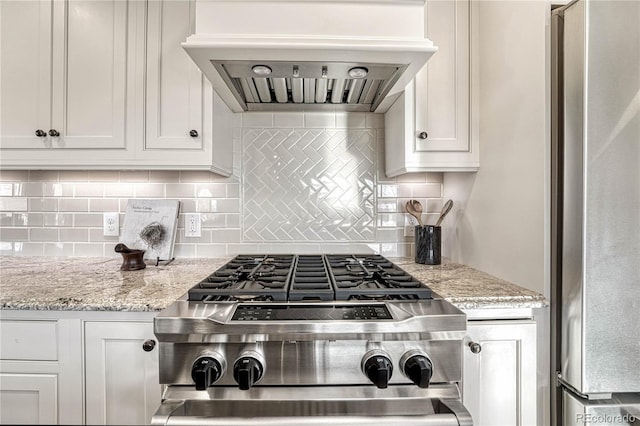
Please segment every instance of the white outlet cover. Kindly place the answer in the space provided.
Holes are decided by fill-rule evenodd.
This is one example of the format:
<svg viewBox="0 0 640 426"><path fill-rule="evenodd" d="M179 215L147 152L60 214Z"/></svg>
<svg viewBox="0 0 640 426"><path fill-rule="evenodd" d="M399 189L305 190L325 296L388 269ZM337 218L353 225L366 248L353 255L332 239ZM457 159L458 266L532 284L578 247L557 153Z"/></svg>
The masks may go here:
<svg viewBox="0 0 640 426"><path fill-rule="evenodd" d="M185 215L185 237L201 237L201 217L200 213L189 213Z"/></svg>
<svg viewBox="0 0 640 426"><path fill-rule="evenodd" d="M119 212L104 212L103 215L103 236L119 236Z"/></svg>
<svg viewBox="0 0 640 426"><path fill-rule="evenodd" d="M404 236L407 237L414 237L415 235L415 228L418 224L417 219L414 217L408 214L407 214L403 217L405 217L404 232Z"/></svg>

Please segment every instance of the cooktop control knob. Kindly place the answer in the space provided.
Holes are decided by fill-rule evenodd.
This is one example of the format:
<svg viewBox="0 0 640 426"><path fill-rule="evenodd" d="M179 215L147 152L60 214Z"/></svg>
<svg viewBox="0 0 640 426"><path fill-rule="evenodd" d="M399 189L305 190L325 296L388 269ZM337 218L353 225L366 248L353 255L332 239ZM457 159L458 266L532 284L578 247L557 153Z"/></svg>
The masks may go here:
<svg viewBox="0 0 640 426"><path fill-rule="evenodd" d="M400 363L400 365L404 375L420 388L428 388L433 372L433 364L427 355L421 351L409 351L402 356Z"/></svg>
<svg viewBox="0 0 640 426"><path fill-rule="evenodd" d="M393 373L393 366L391 361L387 354L381 351L377 351L366 354L362 362L362 369L364 373L369 379L371 382L381 389L386 389Z"/></svg>
<svg viewBox="0 0 640 426"><path fill-rule="evenodd" d="M216 359L210 356L201 356L193 363L191 376L195 383L196 390L204 390L208 387L213 385L223 374L223 365Z"/></svg>
<svg viewBox="0 0 640 426"><path fill-rule="evenodd" d="M242 356L234 363L233 375L241 390L247 390L249 389L262 378L264 370L263 364L257 358L246 356Z"/></svg>

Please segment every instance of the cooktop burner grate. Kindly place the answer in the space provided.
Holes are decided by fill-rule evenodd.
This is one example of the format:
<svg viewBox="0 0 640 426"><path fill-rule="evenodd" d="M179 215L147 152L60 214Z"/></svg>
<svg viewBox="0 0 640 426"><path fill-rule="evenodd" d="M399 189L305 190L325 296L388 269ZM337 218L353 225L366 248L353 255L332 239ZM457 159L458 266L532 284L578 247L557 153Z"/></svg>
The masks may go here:
<svg viewBox="0 0 640 426"><path fill-rule="evenodd" d="M188 296L191 301L217 302L224 301L318 301L343 300L414 300L432 298L431 289L381 255L239 255L204 279L190 290Z"/></svg>

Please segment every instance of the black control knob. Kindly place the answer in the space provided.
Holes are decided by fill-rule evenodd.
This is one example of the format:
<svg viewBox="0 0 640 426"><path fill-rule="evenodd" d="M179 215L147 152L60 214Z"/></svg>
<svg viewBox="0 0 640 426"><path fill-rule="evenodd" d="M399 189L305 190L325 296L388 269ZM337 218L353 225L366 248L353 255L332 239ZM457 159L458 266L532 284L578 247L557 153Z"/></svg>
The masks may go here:
<svg viewBox="0 0 640 426"><path fill-rule="evenodd" d="M391 360L387 357L383 355L373 355L365 361L363 368L365 374L373 384L375 384L379 389L386 389L391 378L393 370L393 366Z"/></svg>
<svg viewBox="0 0 640 426"><path fill-rule="evenodd" d="M191 376L195 383L196 390L204 390L208 387L213 385L222 375L222 366L219 361L211 357L205 357L207 356L198 358L194 363Z"/></svg>
<svg viewBox="0 0 640 426"><path fill-rule="evenodd" d="M431 361L428 357L421 355L414 355L407 359L404 364L404 375L420 388L429 388L429 383L433 374L433 366Z"/></svg>
<svg viewBox="0 0 640 426"><path fill-rule="evenodd" d="M241 357L234 363L233 375L241 390L248 390L257 382L261 379L264 369L263 365L256 359L252 357Z"/></svg>

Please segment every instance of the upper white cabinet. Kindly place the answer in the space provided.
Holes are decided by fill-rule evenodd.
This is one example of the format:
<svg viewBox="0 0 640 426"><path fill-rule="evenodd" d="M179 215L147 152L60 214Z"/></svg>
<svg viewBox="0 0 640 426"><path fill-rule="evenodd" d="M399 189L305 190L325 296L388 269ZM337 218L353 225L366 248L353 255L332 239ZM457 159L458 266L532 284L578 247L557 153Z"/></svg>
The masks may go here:
<svg viewBox="0 0 640 426"><path fill-rule="evenodd" d="M91 148L126 149L127 99L127 88L132 82L129 71L133 47L130 26L135 15L135 2L121 1L50 1L3 1L0 6L2 44L1 49L1 145L2 149ZM68 154L48 150L28 154L32 161L64 161Z"/></svg>
<svg viewBox="0 0 640 426"><path fill-rule="evenodd" d="M232 169L232 113L216 97L180 44L193 32L195 19L195 1L75 0L0 1L1 70L0 165L9 168L79 168L206 169L230 176Z"/></svg>
<svg viewBox="0 0 640 426"><path fill-rule="evenodd" d="M452 0L434 1L428 0L425 5L425 36L434 41L439 49L385 115L385 170L388 178L411 172L440 171L476 171L479 166L478 139L473 130L474 110L472 106L472 48L471 44L474 14L469 0L457 1Z"/></svg>

